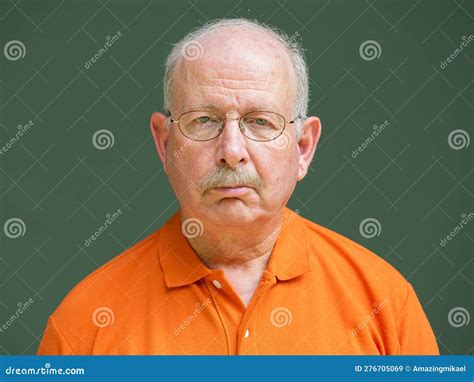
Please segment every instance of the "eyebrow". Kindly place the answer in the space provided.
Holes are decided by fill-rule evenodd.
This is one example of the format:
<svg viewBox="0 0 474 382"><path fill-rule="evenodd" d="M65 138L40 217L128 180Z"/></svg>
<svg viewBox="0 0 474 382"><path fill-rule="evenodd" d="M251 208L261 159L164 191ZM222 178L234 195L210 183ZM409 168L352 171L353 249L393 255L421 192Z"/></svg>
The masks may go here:
<svg viewBox="0 0 474 382"><path fill-rule="evenodd" d="M274 105L268 104L261 104L254 107L247 111L271 111L279 109ZM220 108L214 104L199 104L188 110L196 110L203 109L208 110L208 109L216 111L221 111L221 108Z"/></svg>
<svg viewBox="0 0 474 382"><path fill-rule="evenodd" d="M219 109L216 105L212 104L199 104L195 106L190 110L195 109L210 109L214 110L219 111Z"/></svg>

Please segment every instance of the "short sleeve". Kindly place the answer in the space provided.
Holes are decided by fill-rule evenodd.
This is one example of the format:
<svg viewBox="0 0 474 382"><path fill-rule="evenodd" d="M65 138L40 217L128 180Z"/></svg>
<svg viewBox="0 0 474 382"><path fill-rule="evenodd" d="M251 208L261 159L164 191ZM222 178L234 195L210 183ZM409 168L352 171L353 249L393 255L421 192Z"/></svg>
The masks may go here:
<svg viewBox="0 0 474 382"><path fill-rule="evenodd" d="M407 293L405 301L396 320L397 333L400 346L400 355L439 355L439 351L435 336L428 320L413 288L411 284L407 282Z"/></svg>
<svg viewBox="0 0 474 382"><path fill-rule="evenodd" d="M73 351L59 331L54 321L53 315L52 317L51 315L48 321L47 326L39 347L37 351L37 355L74 355Z"/></svg>

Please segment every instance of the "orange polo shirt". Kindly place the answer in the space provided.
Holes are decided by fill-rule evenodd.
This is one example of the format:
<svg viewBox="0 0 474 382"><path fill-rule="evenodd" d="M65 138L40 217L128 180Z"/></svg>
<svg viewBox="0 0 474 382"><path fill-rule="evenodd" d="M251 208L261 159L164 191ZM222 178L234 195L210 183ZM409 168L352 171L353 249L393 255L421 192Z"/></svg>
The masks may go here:
<svg viewBox="0 0 474 382"><path fill-rule="evenodd" d="M39 355L103 355L122 354L203 355L315 354L374 355L439 355L435 337L411 285L389 264L365 248L334 232L305 219L289 209L285 209L284 217L274 249L255 294L246 308L222 271L207 269L182 234L179 213L175 214L164 226L94 272L79 283L67 296L51 316L38 351Z"/></svg>

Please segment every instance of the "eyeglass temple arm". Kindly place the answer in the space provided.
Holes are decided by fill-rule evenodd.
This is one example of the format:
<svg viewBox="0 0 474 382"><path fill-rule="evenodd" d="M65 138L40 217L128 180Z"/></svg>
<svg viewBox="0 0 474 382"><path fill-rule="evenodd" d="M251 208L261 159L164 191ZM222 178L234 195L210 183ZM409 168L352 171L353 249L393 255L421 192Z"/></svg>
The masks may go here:
<svg viewBox="0 0 474 382"><path fill-rule="evenodd" d="M170 122L175 122L177 121L173 119L172 116L171 112L170 110L166 110L164 114L168 117L170 118Z"/></svg>
<svg viewBox="0 0 474 382"><path fill-rule="evenodd" d="M296 116L295 119L294 119L291 121L286 122L289 124L293 124L294 123L298 120L301 119L305 119L306 117L300 114Z"/></svg>

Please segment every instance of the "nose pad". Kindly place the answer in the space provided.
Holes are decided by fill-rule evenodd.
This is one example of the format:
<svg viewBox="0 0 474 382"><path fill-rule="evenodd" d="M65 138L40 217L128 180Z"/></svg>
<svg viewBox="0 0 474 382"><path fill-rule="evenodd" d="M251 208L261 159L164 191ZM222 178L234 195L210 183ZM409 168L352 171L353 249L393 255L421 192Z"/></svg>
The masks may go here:
<svg viewBox="0 0 474 382"><path fill-rule="evenodd" d="M239 121L239 128L243 135L244 134L245 136L245 128L244 124Z"/></svg>

